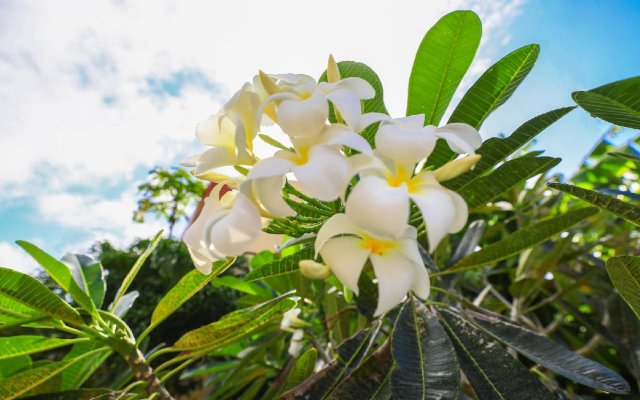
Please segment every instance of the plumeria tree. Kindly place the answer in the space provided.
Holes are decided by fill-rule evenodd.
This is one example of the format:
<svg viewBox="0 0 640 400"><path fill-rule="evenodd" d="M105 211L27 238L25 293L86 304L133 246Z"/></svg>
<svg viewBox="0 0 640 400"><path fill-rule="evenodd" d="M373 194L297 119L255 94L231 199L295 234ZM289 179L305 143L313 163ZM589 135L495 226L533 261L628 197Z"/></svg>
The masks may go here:
<svg viewBox="0 0 640 400"><path fill-rule="evenodd" d="M612 352L637 349L631 333L617 334L606 319L590 323L601 304L593 293L582 294L582 285L593 275L586 264L604 255L591 253L593 238L584 236L592 227L609 230L611 216L598 210L604 208L634 224L640 224L639 207L599 192L558 182L546 186L547 174L561 159L520 150L546 128L576 108L570 105L527 120L509 136L482 141L478 130L487 117L507 100L534 66L540 48L532 44L513 51L483 73L454 107L450 102L475 55L481 36L481 24L474 12L458 11L447 15L429 30L419 46L409 81L407 116L391 117L384 106L382 83L371 69L360 62L330 60L319 79L300 74L274 74L261 71L241 87L219 111L197 126L196 137L208 148L183 162L195 177L215 183L183 238L195 266L160 300L143 332L132 332L120 317L133 303L130 284L159 239L154 240L123 281L110 306L101 308L101 264L84 265L80 258L58 261L33 245L19 242L73 299L71 305L31 278L7 269L0 270L2 324L62 331L65 337L21 335L8 338L0 357L11 359L73 344L65 359L7 374L0 383L5 399L61 391L60 398L173 398L165 386L170 379L200 379L202 389L197 398L238 399L542 399L614 396L636 391L622 376L638 379L638 354L624 356L624 366L607 357L587 358L605 341ZM165 347L145 348L146 337L189 298L207 284L230 287L244 294L237 310L212 323L186 333ZM637 328L639 273L636 238L628 227L619 231L628 245L593 244L607 250L607 270L624 303L607 282L605 293L617 302L604 314ZM577 103L592 114L616 124L636 129L640 127L640 77L573 94ZM125 358L131 370L111 389L79 389L82 383L64 377L92 370L112 351ZM220 276L239 257L248 257L251 269L241 276ZM576 347L570 318L586 321L578 328L593 332L583 345ZM567 201L555 189L563 190L598 207ZM624 147L614 156L635 164L638 158ZM270 155L260 158L257 148L272 147ZM586 296L590 299L577 307L575 296ZM79 342L90 347L73 353Z"/></svg>

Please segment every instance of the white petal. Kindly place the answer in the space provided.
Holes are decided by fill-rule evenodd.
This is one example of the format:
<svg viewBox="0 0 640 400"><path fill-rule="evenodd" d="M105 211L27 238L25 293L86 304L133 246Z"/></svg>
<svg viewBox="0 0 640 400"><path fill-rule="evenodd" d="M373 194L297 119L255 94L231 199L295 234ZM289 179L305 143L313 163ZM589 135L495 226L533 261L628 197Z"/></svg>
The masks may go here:
<svg viewBox="0 0 640 400"><path fill-rule="evenodd" d="M414 265L415 269L414 277L414 281L411 289L415 294L415 295L424 300L428 298L430 294L430 280L428 272L424 265Z"/></svg>
<svg viewBox="0 0 640 400"><path fill-rule="evenodd" d="M415 273L415 265L398 251L389 251L382 255L372 254L370 257L378 283L378 304L374 315L379 316L392 309L397 305L402 302L410 288L412 287Z"/></svg>
<svg viewBox="0 0 640 400"><path fill-rule="evenodd" d="M259 213L254 204L242 194L238 194L236 201L229 214L217 221L211 224L209 236L212 245L223 254L230 256L235 256L243 254L252 244L260 234L262 227L261 218Z"/></svg>
<svg viewBox="0 0 640 400"><path fill-rule="evenodd" d="M323 131L317 144L334 145L343 145L358 151L362 153L371 154L372 150L366 139L351 130L345 126L340 124L334 124L329 126Z"/></svg>
<svg viewBox="0 0 640 400"><path fill-rule="evenodd" d="M324 201L331 201L336 199L343 194L351 178L351 169L348 159L337 149L333 147L322 145L312 147L310 151L308 160L305 164L291 168L302 189L302 192L319 200Z"/></svg>
<svg viewBox="0 0 640 400"><path fill-rule="evenodd" d="M360 99L351 91L345 88L346 89L337 89L333 90L327 94L327 98L332 102L334 106L339 112L346 124L354 128L359 125L362 112Z"/></svg>
<svg viewBox="0 0 640 400"><path fill-rule="evenodd" d="M296 213L285 201L282 196L282 189L284 185L284 177L280 176L273 176L273 177L257 179L253 182L254 192L256 197L265 210L277 217L283 217L294 216Z"/></svg>
<svg viewBox="0 0 640 400"><path fill-rule="evenodd" d="M368 113L362 114L360 120L357 125L352 127L354 131L359 132L363 130L372 124L377 122L389 120L391 118L387 114L379 113Z"/></svg>
<svg viewBox="0 0 640 400"><path fill-rule="evenodd" d="M369 250L362 247L360 238L352 237L340 237L327 241L321 249L320 254L324 261L329 267L339 280L356 294L358 294L358 280L364 265L369 255Z"/></svg>
<svg viewBox="0 0 640 400"><path fill-rule="evenodd" d="M405 257L410 260L417 265L423 265L422 257L419 252L417 240L413 237L408 238L403 238L397 242L397 248L403 255Z"/></svg>
<svg viewBox="0 0 640 400"><path fill-rule="evenodd" d="M285 176L295 164L293 162L282 157L269 157L258 162L251 170L247 176L248 180L279 176Z"/></svg>
<svg viewBox="0 0 640 400"><path fill-rule="evenodd" d="M378 129L375 139L376 149L385 156L393 160L400 160L404 162L416 164L432 152L435 145L436 139L434 132L435 128L431 126L415 128L405 128L396 124L383 122Z"/></svg>
<svg viewBox="0 0 640 400"><path fill-rule="evenodd" d="M412 191L411 198L416 204L421 212L426 225L427 235L429 243L429 251L433 252L444 237L451 229L454 224L458 219L458 205L450 195L447 189L434 185L425 185L416 190Z"/></svg>
<svg viewBox="0 0 640 400"><path fill-rule="evenodd" d="M303 100L284 100L278 106L277 111L278 123L284 132L293 137L313 136L319 134L325 126L328 115L328 106L326 97L320 91L316 91L310 98Z"/></svg>
<svg viewBox="0 0 640 400"><path fill-rule="evenodd" d="M197 269L206 274L210 272L211 268L211 263L216 260L222 258L220 253L212 253L209 248L207 239L208 235L207 229L211 222L217 221L227 215L228 210L223 209L218 198L220 191L215 191L204 200L204 204L200 214L194 222L188 227L183 236L183 241L187 246Z"/></svg>
<svg viewBox="0 0 640 400"><path fill-rule="evenodd" d="M464 199L458 193L449 190L448 193L450 197L451 197L456 208L456 217L450 228L449 233L455 233L461 230L465 226L468 219L468 206Z"/></svg>
<svg viewBox="0 0 640 400"><path fill-rule="evenodd" d="M229 152L227 148L223 147L214 147L209 149L200 155L196 164L193 174L198 177L200 177L207 173L225 166L230 166L238 164L238 160L233 153Z"/></svg>
<svg viewBox="0 0 640 400"><path fill-rule="evenodd" d="M223 146L232 149L234 145L234 137L235 127L232 121L221 111L220 113L212 115L208 118L197 125L196 130L196 136L201 143L210 146Z"/></svg>
<svg viewBox="0 0 640 400"><path fill-rule="evenodd" d="M343 234L352 235L357 235L357 230L349 219L345 214L339 213L341 214L335 214L324 223L317 234L315 242L315 256L317 256L320 250L328 240L335 236Z"/></svg>
<svg viewBox="0 0 640 400"><path fill-rule="evenodd" d="M436 129L435 133L439 137L446 140L452 150L460 154L467 153L469 154L474 153L477 148L479 148L482 143L482 138L476 129L469 125L464 123L452 123Z"/></svg>
<svg viewBox="0 0 640 400"><path fill-rule="evenodd" d="M195 167L201 155L202 154L195 154L193 155L187 157L187 158L180 162L180 165L186 167Z"/></svg>
<svg viewBox="0 0 640 400"><path fill-rule="evenodd" d="M391 187L385 179L373 175L362 178L352 191L346 203L346 213L351 221L358 227L378 236L397 238L402 235L406 228L409 214L409 198L406 185Z"/></svg>
<svg viewBox="0 0 640 400"><path fill-rule="evenodd" d="M393 119L393 123L397 124L402 127L407 128L412 128L416 129L420 128L424 126L424 122L425 116L424 114L415 114L417 115L412 115L404 117L396 118Z"/></svg>

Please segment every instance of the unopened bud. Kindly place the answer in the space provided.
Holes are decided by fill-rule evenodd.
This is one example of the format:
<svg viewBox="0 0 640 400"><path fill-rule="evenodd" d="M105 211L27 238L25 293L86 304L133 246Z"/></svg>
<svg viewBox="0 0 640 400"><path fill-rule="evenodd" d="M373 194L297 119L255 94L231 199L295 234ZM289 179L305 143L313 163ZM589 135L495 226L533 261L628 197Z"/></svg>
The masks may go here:
<svg viewBox="0 0 640 400"><path fill-rule="evenodd" d="M279 89L271 77L261 70L259 70L259 75L260 81L266 92L270 95L272 95L279 92Z"/></svg>
<svg viewBox="0 0 640 400"><path fill-rule="evenodd" d="M449 180L454 178L468 171L480 160L481 156L478 154L473 154L462 158L451 161L434 171L435 177L437 181L441 182Z"/></svg>
<svg viewBox="0 0 640 400"><path fill-rule="evenodd" d="M327 69L327 80L329 83L333 83L338 82L341 78L339 69L337 64L332 54L329 57Z"/></svg>
<svg viewBox="0 0 640 400"><path fill-rule="evenodd" d="M321 280L327 278L330 274L330 268L326 265L317 262L312 260L300 260L299 265L300 271L303 276L311 280Z"/></svg>

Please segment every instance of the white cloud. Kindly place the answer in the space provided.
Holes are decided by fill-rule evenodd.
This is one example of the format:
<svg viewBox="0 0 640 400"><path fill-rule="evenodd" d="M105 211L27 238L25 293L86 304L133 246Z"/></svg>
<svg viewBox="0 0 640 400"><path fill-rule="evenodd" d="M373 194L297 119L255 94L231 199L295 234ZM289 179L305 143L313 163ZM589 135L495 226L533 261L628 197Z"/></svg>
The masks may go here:
<svg viewBox="0 0 640 400"><path fill-rule="evenodd" d="M417 0L403 2L327 0L313 4L290 0L274 3L257 0L228 2L214 2L165 0L148 2L64 0L55 2L43 0L30 2L6 1L0 4L0 189L3 199L33 197L37 212L46 219L65 227L85 229L89 238L114 235L128 239L147 229L130 222L134 204L132 191L110 200L102 198L106 187L134 179L141 167L172 164L195 149L194 124L216 110L226 96L255 74L258 68L271 72L302 72L317 76L324 68L328 53L333 53L338 60L350 59L368 63L383 79L387 106L396 116L404 112L407 81L415 51L426 30L449 10L468 7L477 11L485 25L485 38L501 32L520 10L523 0L486 2L477 0L428 2ZM170 83L181 73L194 73L186 77L194 83L178 89ZM490 55L482 55L478 66L488 65ZM162 86L174 94L153 95Z"/></svg>
<svg viewBox="0 0 640 400"><path fill-rule="evenodd" d="M29 273L35 271L39 266L31 257L18 246L12 243L6 242L0 242L0 267L10 268L22 272Z"/></svg>

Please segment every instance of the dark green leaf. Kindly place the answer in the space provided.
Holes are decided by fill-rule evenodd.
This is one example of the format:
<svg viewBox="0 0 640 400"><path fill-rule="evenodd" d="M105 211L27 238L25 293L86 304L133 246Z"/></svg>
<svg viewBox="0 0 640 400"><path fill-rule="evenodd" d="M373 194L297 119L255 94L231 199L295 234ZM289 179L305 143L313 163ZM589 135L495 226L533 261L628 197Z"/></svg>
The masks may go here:
<svg viewBox="0 0 640 400"><path fill-rule="evenodd" d="M501 345L455 313L443 309L440 314L443 316L446 329L451 337L460 361L463 370L479 398L483 400L553 400L554 398L538 379L529 373L528 369L510 355Z"/></svg>
<svg viewBox="0 0 640 400"><path fill-rule="evenodd" d="M298 386L313 373L317 359L317 350L314 348L310 348L301 355L295 362L290 372L287 377L284 385L282 391L287 391Z"/></svg>
<svg viewBox="0 0 640 400"><path fill-rule="evenodd" d="M358 309L358 312L365 316L369 319L373 319L374 314L377 307L378 299L378 287L373 281L373 268L369 261L361 273L358 280L358 285L359 293L356 297L356 305Z"/></svg>
<svg viewBox="0 0 640 400"><path fill-rule="evenodd" d="M640 76L611 83L588 91L579 91L572 94L574 101L593 116L614 124L636 129L640 129Z"/></svg>
<svg viewBox="0 0 640 400"><path fill-rule="evenodd" d="M19 356L8 359L0 360L0 379L8 377L16 373L26 369L31 368L32 362L31 357L27 355L22 355L24 356Z"/></svg>
<svg viewBox="0 0 640 400"><path fill-rule="evenodd" d="M47 272L56 283L64 290L84 309L93 314L97 313L95 305L91 299L77 283L72 274L70 269L67 265L48 254L36 246L28 242L22 241L15 242L19 245L37 261Z"/></svg>
<svg viewBox="0 0 640 400"><path fill-rule="evenodd" d="M403 305L393 330L391 351L396 364L391 373L391 387L394 398L403 399L426 399L435 400L458 399L461 395L459 365L449 338L435 316L428 312L424 306L416 298L412 298Z"/></svg>
<svg viewBox="0 0 640 400"><path fill-rule="evenodd" d="M640 257L626 256L612 257L607 261L607 271L614 285L624 300L627 302L638 318L640 318Z"/></svg>
<svg viewBox="0 0 640 400"><path fill-rule="evenodd" d="M470 313L476 323L487 333L540 365L581 384L612 393L625 394L630 390L628 383L618 374L600 364L581 356L566 348L551 341L543 336L498 317L492 317L476 313Z"/></svg>
<svg viewBox="0 0 640 400"><path fill-rule="evenodd" d="M248 281L253 281L265 278L293 273L299 270L299 260L314 259L314 251L312 247L307 247L293 254L260 266L249 273L244 279Z"/></svg>
<svg viewBox="0 0 640 400"><path fill-rule="evenodd" d="M544 157L521 157L506 162L490 174L479 178L475 180L474 185L469 185L457 191L465 199L470 209L474 208L485 204L520 183L534 176L547 171L558 164L561 160L560 158Z"/></svg>
<svg viewBox="0 0 640 400"><path fill-rule="evenodd" d="M306 379L302 384L291 390L283 394L281 398L285 400L322 400L332 393L332 392L342 379L354 370L365 356L371 344L372 332L369 328L360 331L337 347L337 359L320 371Z"/></svg>
<svg viewBox="0 0 640 400"><path fill-rule="evenodd" d="M386 400L391 398L391 393L390 376L393 364L393 359L391 355L391 343L389 340L350 375L340 383L327 399L334 400Z"/></svg>
<svg viewBox="0 0 640 400"><path fill-rule="evenodd" d="M450 265L453 265L468 255L471 254L478 245L484 233L486 224L483 220L477 220L470 223L463 236L454 253L449 260Z"/></svg>
<svg viewBox="0 0 640 400"><path fill-rule="evenodd" d="M151 254L157 246L162 238L163 231L159 231L152 240L148 247L135 262L131 269L125 277L120 287L117 292L113 302L110 307L110 311L116 308L121 299L125 294L140 270L146 260Z"/></svg>
<svg viewBox="0 0 640 400"><path fill-rule="evenodd" d="M618 216L640 227L640 207L627 203L610 196L594 191L567 184L553 183L549 183L548 186L574 196L605 210L609 211Z"/></svg>
<svg viewBox="0 0 640 400"><path fill-rule="evenodd" d="M91 298L97 309L101 308L104 298L106 290L106 281L102 264L91 257L81 254L67 254L61 260L69 267L74 278L78 284Z"/></svg>
<svg viewBox="0 0 640 400"><path fill-rule="evenodd" d="M609 307L610 319L610 326L615 327L613 331L617 343L620 356L630 372L635 379L640 379L640 319L636 318L633 312L620 296L614 296Z"/></svg>
<svg viewBox="0 0 640 400"><path fill-rule="evenodd" d="M510 53L488 69L474 84L466 93L450 117L448 123L461 122L479 128L488 115L502 105L513 93L528 74L536 62L539 52L539 45L531 44L520 48Z"/></svg>
<svg viewBox="0 0 640 400"><path fill-rule="evenodd" d="M105 389L87 389L75 390L53 393L48 393L24 398L24 400L126 400L135 396L132 394L128 394L121 391L116 391L104 388Z"/></svg>
<svg viewBox="0 0 640 400"><path fill-rule="evenodd" d="M445 186L457 191L468 185L476 179L505 159L510 155L530 141L541 132L575 108L576 107L566 107L550 111L536 117L526 122L514 131L509 137L503 138L491 138L485 141L476 152L481 155L481 159L472 170L454 179L444 182Z"/></svg>
<svg viewBox="0 0 640 400"><path fill-rule="evenodd" d="M74 363L63 371L61 375L62 379L60 390L71 390L80 388L84 383L104 362L113 352L105 347L105 350L94 356L89 358L85 358L79 361ZM105 346L104 344L94 340L87 342L83 342L75 344L68 353L64 356L63 361L69 361L81 356L81 355Z"/></svg>
<svg viewBox="0 0 640 400"><path fill-rule="evenodd" d="M542 242L547 239L568 229L579 222L597 213L598 209L594 207L587 207L568 212L565 214L557 217L544 219L538 222L521 229L514 233L499 241L486 246L480 250L464 258L450 269L442 273L452 273L478 267L504 259L517 254L526 249Z"/></svg>
<svg viewBox="0 0 640 400"><path fill-rule="evenodd" d="M78 312L38 281L31 277L13 270L0 267L0 292L4 298L2 302L10 307L10 302L16 302L29 307L36 311L73 324L83 324L83 321Z"/></svg>
<svg viewBox="0 0 640 400"><path fill-rule="evenodd" d="M418 49L409 80L407 111L407 115L425 114L425 125L438 125L458 86L473 60L481 38L482 28L480 20L476 14L470 11L455 11L444 16L427 32Z"/></svg>

